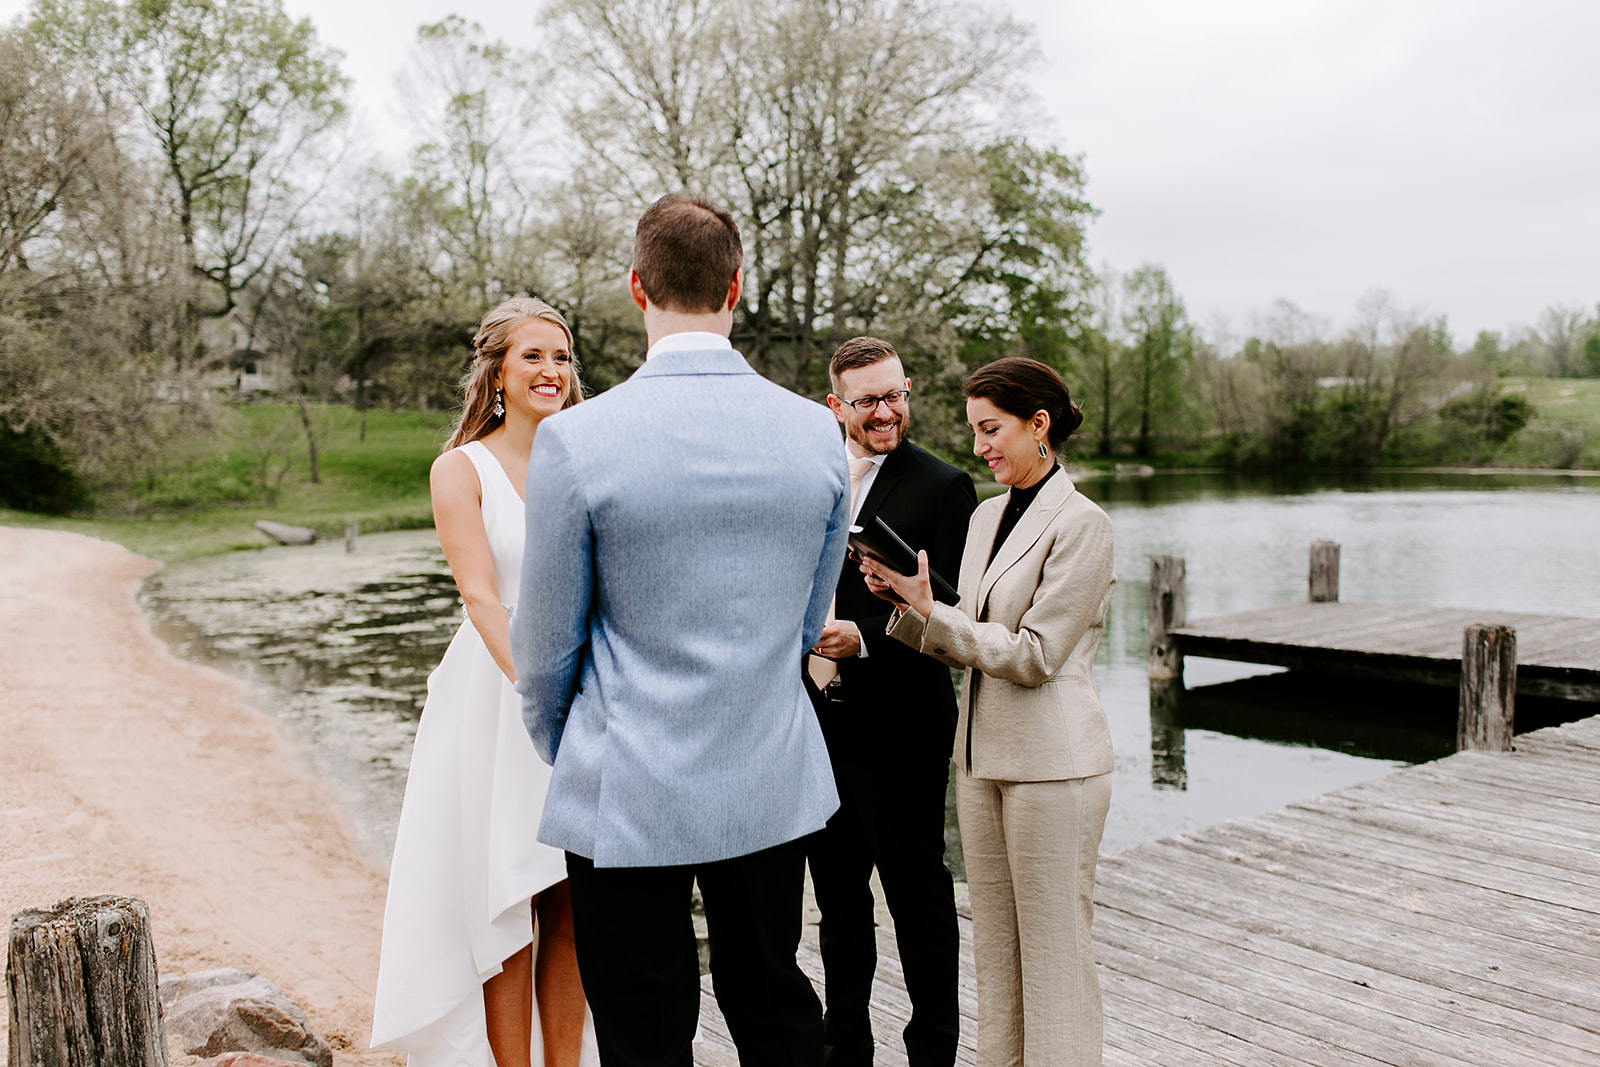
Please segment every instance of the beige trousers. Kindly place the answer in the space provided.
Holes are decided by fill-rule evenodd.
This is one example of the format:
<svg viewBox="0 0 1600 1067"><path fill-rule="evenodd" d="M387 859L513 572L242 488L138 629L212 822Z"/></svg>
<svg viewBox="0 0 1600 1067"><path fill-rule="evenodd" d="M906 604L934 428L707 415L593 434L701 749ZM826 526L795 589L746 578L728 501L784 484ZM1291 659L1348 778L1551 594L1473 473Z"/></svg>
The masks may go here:
<svg viewBox="0 0 1600 1067"><path fill-rule="evenodd" d="M977 1058L978 1067L1098 1067L1102 1060L1103 1015L1091 939L1096 862L1111 795L1111 775L1053 781L1015 782L975 778L957 772L956 799L972 911L978 1009Z"/></svg>

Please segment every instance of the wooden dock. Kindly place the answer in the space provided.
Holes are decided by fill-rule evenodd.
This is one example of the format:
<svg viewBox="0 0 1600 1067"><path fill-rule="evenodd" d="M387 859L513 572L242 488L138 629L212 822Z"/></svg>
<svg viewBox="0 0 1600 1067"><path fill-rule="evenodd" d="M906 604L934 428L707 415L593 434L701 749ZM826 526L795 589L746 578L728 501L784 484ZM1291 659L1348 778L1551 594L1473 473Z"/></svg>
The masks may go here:
<svg viewBox="0 0 1600 1067"><path fill-rule="evenodd" d="M1541 1067L1600 1064L1600 716L1518 737L1510 753L1463 752L1260 816L1136 847L1100 862L1095 934L1106 1012L1105 1063L1110 1067ZM874 1011L880 1066L907 1063L899 1036L909 1010L890 931L883 929ZM696 1063L717 1067L738 1063L706 979ZM975 1006L968 920L963 916L961 1064L974 1064ZM820 986L821 967L814 951L805 950L800 962Z"/></svg>
<svg viewBox="0 0 1600 1067"><path fill-rule="evenodd" d="M1471 625L1508 626L1515 630L1517 695L1600 702L1600 619L1336 601L1323 603L1303 603L1200 620L1172 627L1167 633L1180 654L1250 662L1380 680L1458 686L1461 678L1464 629Z"/></svg>

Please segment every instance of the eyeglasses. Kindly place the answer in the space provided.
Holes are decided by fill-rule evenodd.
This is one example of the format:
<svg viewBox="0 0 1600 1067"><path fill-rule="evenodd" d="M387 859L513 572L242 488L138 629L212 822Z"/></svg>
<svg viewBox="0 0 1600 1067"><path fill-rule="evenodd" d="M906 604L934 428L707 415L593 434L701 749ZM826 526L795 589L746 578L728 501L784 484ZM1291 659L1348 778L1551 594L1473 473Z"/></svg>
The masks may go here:
<svg viewBox="0 0 1600 1067"><path fill-rule="evenodd" d="M878 396L863 397L855 400L847 400L837 394L832 394L843 402L849 404L860 414L869 415L875 411L880 403L887 404L892 410L906 406L910 393L910 389L901 389Z"/></svg>

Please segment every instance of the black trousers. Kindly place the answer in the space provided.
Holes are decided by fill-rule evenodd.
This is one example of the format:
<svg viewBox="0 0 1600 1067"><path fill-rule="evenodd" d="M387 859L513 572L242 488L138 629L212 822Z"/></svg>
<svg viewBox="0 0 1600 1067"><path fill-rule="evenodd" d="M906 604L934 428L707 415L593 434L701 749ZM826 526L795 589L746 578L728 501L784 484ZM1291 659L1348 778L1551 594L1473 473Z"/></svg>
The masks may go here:
<svg viewBox="0 0 1600 1067"><path fill-rule="evenodd" d="M842 807L809 842L809 860L816 901L821 914L820 947L824 965L826 993L825 1040L830 1049L830 1064L850 1067L871 1062L871 1033L868 1009L877 958L871 871L876 866L894 925L912 1013L903 1035L911 1067L950 1067L955 1060L959 1030L959 940L951 874L944 862L944 817L949 761L943 757L907 765L871 768L853 760L836 758L834 764Z"/></svg>
<svg viewBox="0 0 1600 1067"><path fill-rule="evenodd" d="M690 904L693 884L699 883L708 928L713 988L742 1062L749 1067L819 1067L822 1060L821 1004L795 957L801 933L805 840L798 840L737 858L704 864L664 867L596 868L590 859L568 852L567 863L578 961L604 1067L692 1067L692 1042L699 1016L699 968Z"/></svg>

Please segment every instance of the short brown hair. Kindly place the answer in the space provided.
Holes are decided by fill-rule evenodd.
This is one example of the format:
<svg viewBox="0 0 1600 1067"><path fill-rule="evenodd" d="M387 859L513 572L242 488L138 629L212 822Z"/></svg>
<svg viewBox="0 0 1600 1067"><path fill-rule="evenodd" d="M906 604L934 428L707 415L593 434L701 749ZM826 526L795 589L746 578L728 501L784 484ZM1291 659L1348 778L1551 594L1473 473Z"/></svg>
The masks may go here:
<svg viewBox="0 0 1600 1067"><path fill-rule="evenodd" d="M842 342L835 350L831 358L828 370L831 388L837 396L840 388L840 375L845 371L874 365L888 359L898 359L898 354L890 342L867 336L858 336Z"/></svg>
<svg viewBox="0 0 1600 1067"><path fill-rule="evenodd" d="M1059 373L1044 363L1026 357L1007 357L985 365L970 373L963 382L963 393L968 399L979 398L990 400L996 407L1026 422L1039 411L1044 410L1050 417L1049 436L1051 447L1057 447L1078 428L1083 418L1081 408L1071 400L1067 385Z"/></svg>
<svg viewBox="0 0 1600 1067"><path fill-rule="evenodd" d="M738 228L731 214L703 197L689 194L670 194L659 199L643 214L637 226L632 266L650 302L663 310L695 314L720 311L725 307L729 286L742 265L742 248Z"/></svg>

